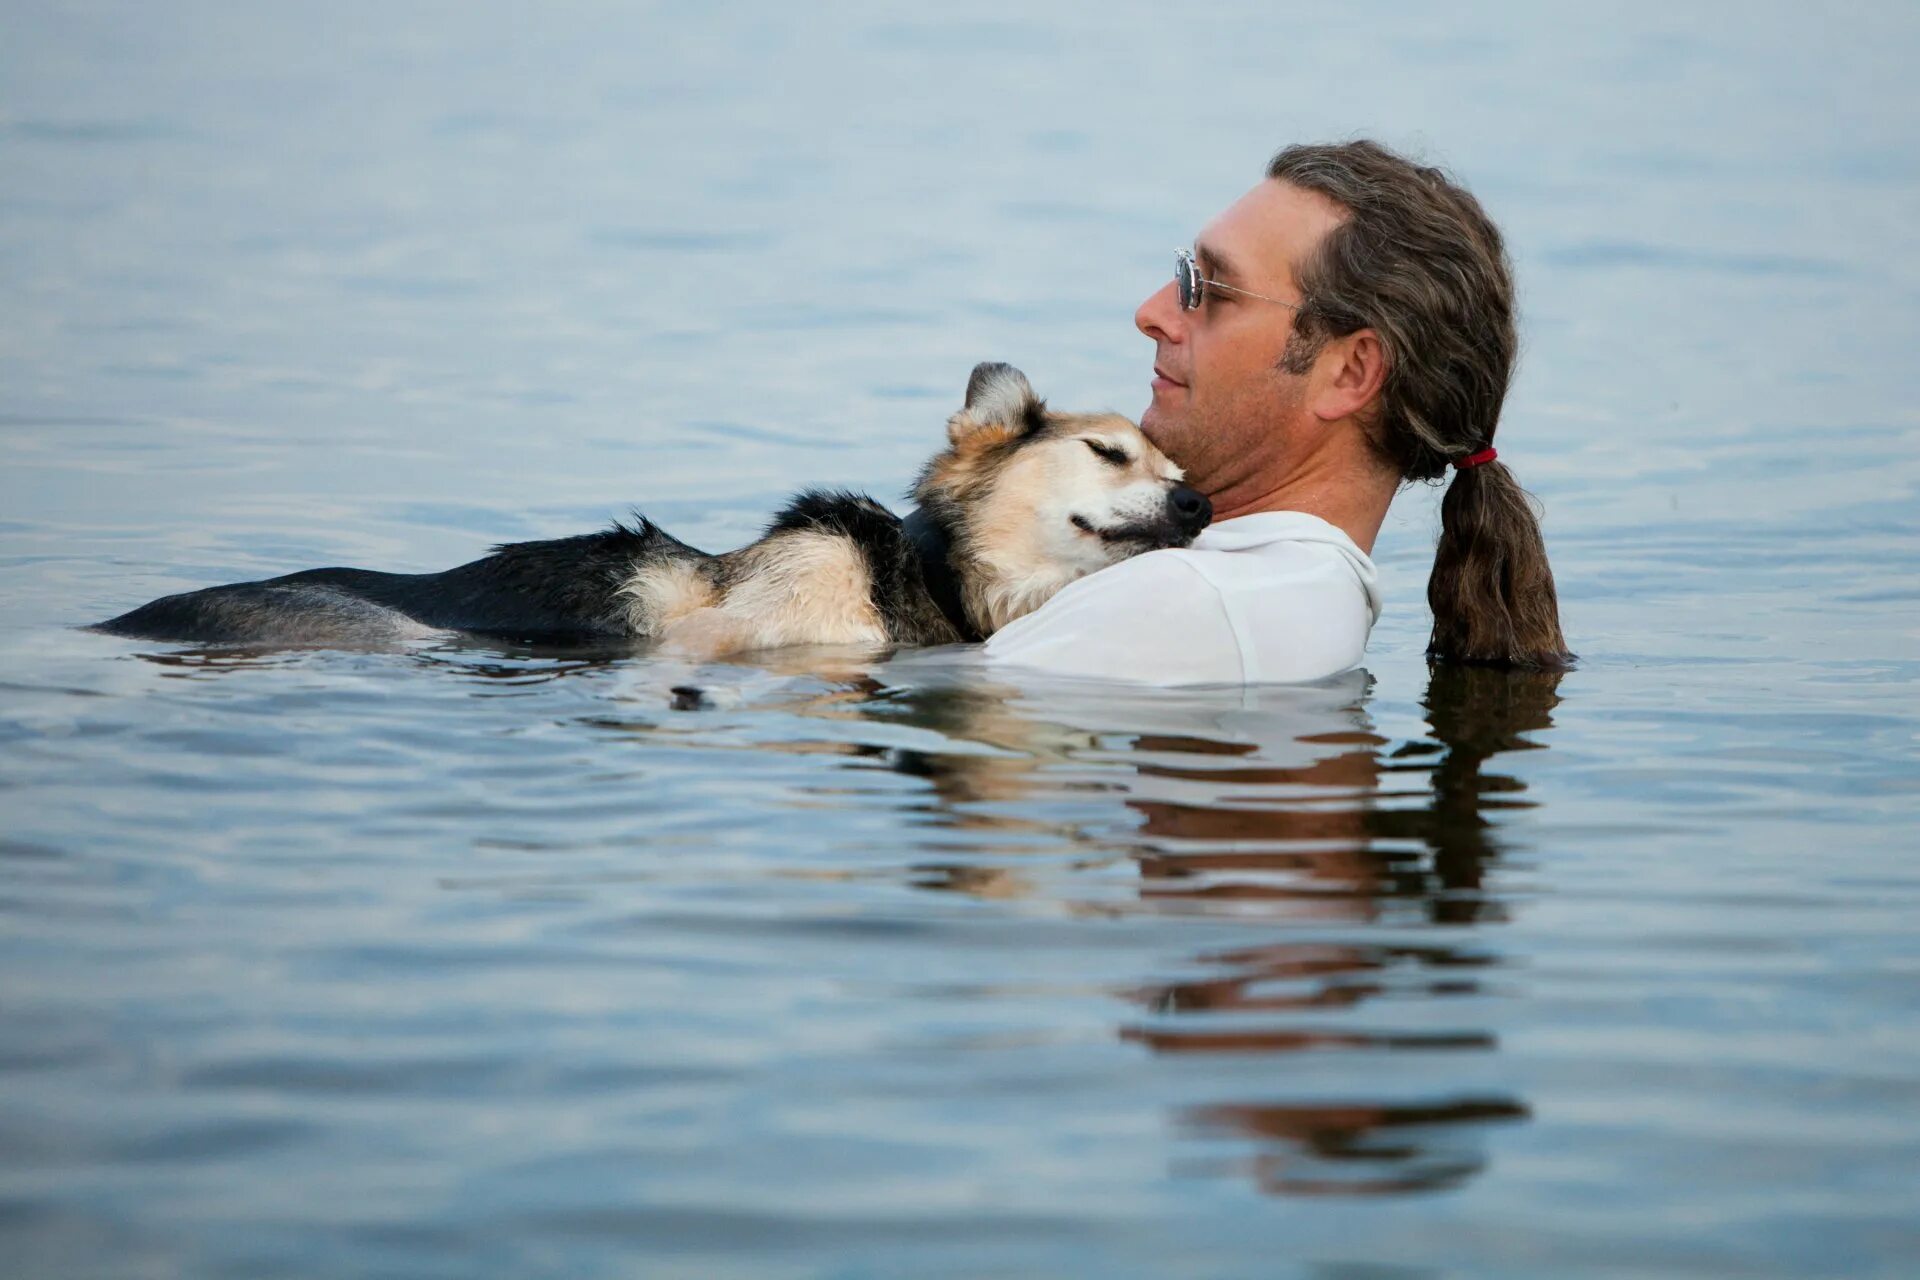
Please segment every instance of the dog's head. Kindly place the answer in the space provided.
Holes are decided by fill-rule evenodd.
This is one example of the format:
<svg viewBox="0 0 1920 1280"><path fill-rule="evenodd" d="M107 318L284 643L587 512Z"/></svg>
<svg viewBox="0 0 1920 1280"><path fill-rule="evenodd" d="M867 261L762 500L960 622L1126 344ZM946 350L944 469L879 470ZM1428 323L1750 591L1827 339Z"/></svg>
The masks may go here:
<svg viewBox="0 0 1920 1280"><path fill-rule="evenodd" d="M914 490L915 501L941 518L952 533L964 593L987 633L1037 607L1068 582L1146 550L1187 545L1209 523L1212 507L1204 495L1182 483L1183 473L1130 420L1115 414L1074 414L1049 411L1020 371L1006 364L981 363L972 371L963 408L948 421L949 448L930 461Z"/></svg>

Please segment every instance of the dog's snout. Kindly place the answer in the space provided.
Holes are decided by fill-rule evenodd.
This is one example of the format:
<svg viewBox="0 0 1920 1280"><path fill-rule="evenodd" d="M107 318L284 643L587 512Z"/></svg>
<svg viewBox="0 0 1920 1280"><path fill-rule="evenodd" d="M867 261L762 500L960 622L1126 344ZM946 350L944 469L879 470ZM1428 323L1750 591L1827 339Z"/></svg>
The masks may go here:
<svg viewBox="0 0 1920 1280"><path fill-rule="evenodd" d="M1168 503L1174 519L1182 528L1196 533L1207 526L1212 517L1212 507L1209 499L1203 494L1187 485L1175 487L1169 494Z"/></svg>

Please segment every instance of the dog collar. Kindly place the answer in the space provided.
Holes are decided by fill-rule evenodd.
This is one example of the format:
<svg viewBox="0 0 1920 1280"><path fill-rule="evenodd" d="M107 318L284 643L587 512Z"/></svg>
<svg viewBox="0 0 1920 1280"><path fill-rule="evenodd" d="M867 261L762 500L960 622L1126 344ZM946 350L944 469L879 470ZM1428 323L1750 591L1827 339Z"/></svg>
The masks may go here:
<svg viewBox="0 0 1920 1280"><path fill-rule="evenodd" d="M902 521L901 533L916 552L922 577L931 598L964 641L971 644L985 639L973 625L964 607L957 577L950 560L950 540L947 529L922 506Z"/></svg>

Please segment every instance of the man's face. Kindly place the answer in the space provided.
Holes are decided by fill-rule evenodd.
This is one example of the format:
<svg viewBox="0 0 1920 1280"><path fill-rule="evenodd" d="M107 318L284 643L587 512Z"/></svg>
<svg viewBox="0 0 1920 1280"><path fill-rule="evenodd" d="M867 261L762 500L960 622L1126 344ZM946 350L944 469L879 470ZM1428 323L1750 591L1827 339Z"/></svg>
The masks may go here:
<svg viewBox="0 0 1920 1280"><path fill-rule="evenodd" d="M1304 404L1306 378L1279 369L1295 319L1293 308L1209 287L1198 310L1182 310L1175 283L1169 282L1143 303L1134 316L1137 327L1157 344L1151 402L1140 422L1148 437L1187 471L1190 483L1211 494L1270 468L1283 468L1297 433L1312 429ZM1340 208L1319 194L1269 179L1251 190L1202 229L1194 248L1204 278L1288 302L1301 302L1294 269L1344 216Z"/></svg>

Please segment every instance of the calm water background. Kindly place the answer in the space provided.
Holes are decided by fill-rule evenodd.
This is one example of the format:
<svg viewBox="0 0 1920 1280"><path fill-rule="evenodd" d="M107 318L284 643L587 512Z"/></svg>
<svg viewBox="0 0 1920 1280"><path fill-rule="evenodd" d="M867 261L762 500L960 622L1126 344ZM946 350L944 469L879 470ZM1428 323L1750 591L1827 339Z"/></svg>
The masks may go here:
<svg viewBox="0 0 1920 1280"><path fill-rule="evenodd" d="M1920 89L1920 9L1887 3L1816 19L1793 6L1218 8L256 5L0 5L0 1248L11 1276L1889 1276L1920 1275ZM688 672L632 654L568 655L446 645L397 654L198 655L71 630L164 592L331 563L437 570L504 539L577 533L636 506L699 545L735 546L800 482L902 491L978 359L1013 359L1062 407L1141 409L1151 351L1128 318L1199 224L1249 185L1281 142L1361 133L1425 152L1460 171L1508 230L1524 296L1526 352L1500 446L1542 501L1579 669L1561 679L1428 673L1421 656L1435 495L1405 493L1378 547L1389 600L1364 672L1317 689L1158 695L1012 683L948 657L873 663L830 653ZM668 688L691 678L712 691L704 709L674 710Z"/></svg>

